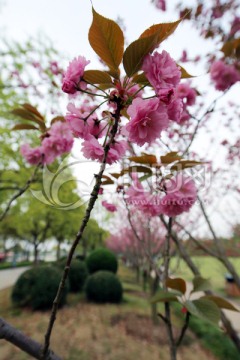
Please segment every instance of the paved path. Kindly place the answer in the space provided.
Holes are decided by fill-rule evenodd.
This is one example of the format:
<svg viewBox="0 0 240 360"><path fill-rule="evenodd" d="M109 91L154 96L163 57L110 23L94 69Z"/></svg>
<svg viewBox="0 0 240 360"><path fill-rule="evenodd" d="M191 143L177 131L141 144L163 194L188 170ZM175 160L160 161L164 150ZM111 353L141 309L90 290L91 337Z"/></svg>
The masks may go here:
<svg viewBox="0 0 240 360"><path fill-rule="evenodd" d="M20 268L14 268L3 270L0 271L0 290L11 286L15 283L18 278L28 267L22 267Z"/></svg>

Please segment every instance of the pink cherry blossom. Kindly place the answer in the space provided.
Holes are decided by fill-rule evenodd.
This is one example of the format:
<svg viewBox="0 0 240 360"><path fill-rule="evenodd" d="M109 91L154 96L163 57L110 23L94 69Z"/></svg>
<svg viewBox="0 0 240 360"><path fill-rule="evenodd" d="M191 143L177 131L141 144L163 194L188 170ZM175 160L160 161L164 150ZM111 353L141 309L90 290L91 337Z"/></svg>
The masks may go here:
<svg viewBox="0 0 240 360"><path fill-rule="evenodd" d="M155 6L159 9L163 11L166 11L166 4L165 0L154 0Z"/></svg>
<svg viewBox="0 0 240 360"><path fill-rule="evenodd" d="M103 159L104 151L103 147L100 145L96 138L90 135L87 140L84 141L82 145L82 151L84 156L88 159L101 161Z"/></svg>
<svg viewBox="0 0 240 360"><path fill-rule="evenodd" d="M149 216L155 216L160 214L160 200L158 196L159 195L152 194L149 192L145 191L142 185L138 179L136 174L132 174L133 180L133 184L130 186L126 192L126 200L129 205L132 205L143 212L144 213Z"/></svg>
<svg viewBox="0 0 240 360"><path fill-rule="evenodd" d="M186 83L183 83L179 84L176 90L176 93L177 97L183 100L185 104L190 106L195 104L196 100L197 93L196 93L195 89L191 88L189 84L189 83L184 82Z"/></svg>
<svg viewBox="0 0 240 360"><path fill-rule="evenodd" d="M109 150L107 157L107 162L108 164L112 164L112 163L116 162L122 158L126 151L127 147L128 147L127 142L122 140L123 141L115 141L114 144L112 144Z"/></svg>
<svg viewBox="0 0 240 360"><path fill-rule="evenodd" d="M173 88L169 88L169 89L164 88L159 91L158 96L161 101L167 105L168 105L173 101L175 96L175 92Z"/></svg>
<svg viewBox="0 0 240 360"><path fill-rule="evenodd" d="M20 149L20 151L22 155L26 160L29 163L33 165L37 165L41 162L43 161L43 152L42 147L39 147L31 148L29 144L23 144Z"/></svg>
<svg viewBox="0 0 240 360"><path fill-rule="evenodd" d="M182 53L180 60L182 62L187 62L188 61L187 52L186 50L183 50Z"/></svg>
<svg viewBox="0 0 240 360"><path fill-rule="evenodd" d="M181 99L177 98L170 104L169 105L167 109L169 119L178 123L181 123L181 119L183 110L183 103Z"/></svg>
<svg viewBox="0 0 240 360"><path fill-rule="evenodd" d="M210 72L211 78L215 84L215 88L218 90L223 91L227 89L240 80L240 75L236 68L232 65L228 65L226 64L221 60L214 62L211 67Z"/></svg>
<svg viewBox="0 0 240 360"><path fill-rule="evenodd" d="M55 140L57 149L60 154L63 153L71 151L73 144L74 139L73 138L70 128L67 123L59 121L56 121L51 127L49 131L50 137L54 139Z"/></svg>
<svg viewBox="0 0 240 360"><path fill-rule="evenodd" d="M71 151L73 144L74 140L72 134L72 133L67 123L65 123L58 121L53 124L51 128L48 132L48 136L43 139L42 143L42 147L44 155L44 163L49 164L53 162L57 156L59 156L66 152L67 152Z"/></svg>
<svg viewBox="0 0 240 360"><path fill-rule="evenodd" d="M70 63L64 76L62 88L63 91L70 94L74 94L80 88L84 90L85 90L87 85L86 82L82 81L81 80L83 76L85 67L91 62L87 61L85 57L81 56L78 57L73 59Z"/></svg>
<svg viewBox="0 0 240 360"><path fill-rule="evenodd" d="M97 116L90 116L87 121L87 125L89 129L89 133L94 136L94 137L99 138L103 137L106 133L105 128L106 128L106 124L105 122L101 122L95 117Z"/></svg>
<svg viewBox="0 0 240 360"><path fill-rule="evenodd" d="M79 109L75 107L75 105L71 103L69 103L67 107L68 111L69 111L65 117L66 120L71 130L75 136L80 138L85 139L89 136L90 131L87 123L84 119L85 116L87 116L87 113L85 114Z"/></svg>
<svg viewBox="0 0 240 360"><path fill-rule="evenodd" d="M138 98L133 100L133 103L129 107L127 111L131 118L129 123L125 126L129 134L129 140L141 146L147 143L151 143L157 139L160 135L162 130L166 129L168 125L168 118L166 106L162 103L157 98L145 100Z"/></svg>
<svg viewBox="0 0 240 360"><path fill-rule="evenodd" d="M236 16L233 21L231 27L230 34L228 34L232 37L238 32L240 31L240 17L238 17Z"/></svg>
<svg viewBox="0 0 240 360"><path fill-rule="evenodd" d="M153 194L149 192L145 192L144 196L144 200L146 201L141 201L139 205L139 209L144 213L149 216L156 216L160 214L161 214L161 200L159 195L157 194Z"/></svg>
<svg viewBox="0 0 240 360"><path fill-rule="evenodd" d="M195 202L197 198L197 192L194 181L190 178L187 178L180 174L175 178L173 178L166 183L167 194L161 199L161 213L162 213L171 217L179 215L184 212L187 212L192 206Z"/></svg>
<svg viewBox="0 0 240 360"><path fill-rule="evenodd" d="M50 69L53 75L57 75L61 73L61 69L59 67L58 63L55 61L51 61L50 64Z"/></svg>
<svg viewBox="0 0 240 360"><path fill-rule="evenodd" d="M144 189L142 185L138 179L137 175L138 174L134 173L132 175L133 182L131 186L130 186L126 192L126 196L127 196L126 200L129 204L133 203L133 205L135 200L136 200L144 194Z"/></svg>
<svg viewBox="0 0 240 360"><path fill-rule="evenodd" d="M179 68L175 62L165 50L160 55L157 51L152 55L148 54L144 59L143 63L142 68L145 73L148 80L155 90L157 95L161 90L161 89L168 88L166 89L175 87L179 84L181 77L181 72Z"/></svg>
<svg viewBox="0 0 240 360"><path fill-rule="evenodd" d="M109 203L106 201L102 201L102 205L110 212L114 212L117 211L117 207L113 204Z"/></svg>

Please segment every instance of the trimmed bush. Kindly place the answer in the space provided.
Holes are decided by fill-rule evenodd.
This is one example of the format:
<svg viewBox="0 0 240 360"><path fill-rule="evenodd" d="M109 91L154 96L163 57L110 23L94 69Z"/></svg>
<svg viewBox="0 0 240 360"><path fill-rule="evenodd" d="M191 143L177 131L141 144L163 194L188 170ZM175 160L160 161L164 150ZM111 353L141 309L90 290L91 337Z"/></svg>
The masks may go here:
<svg viewBox="0 0 240 360"><path fill-rule="evenodd" d="M75 260L72 260L71 266L68 277L69 281L70 291L73 292L80 292L83 288L83 287L88 276L88 270L85 262L81 261L77 259L73 259ZM55 265L63 271L66 263L66 259L61 259L63 260L58 261Z"/></svg>
<svg viewBox="0 0 240 360"><path fill-rule="evenodd" d="M88 257L86 261L89 273L92 274L98 271L103 270L109 271L115 273L117 272L118 266L118 262L116 257L114 253L107 249L101 248L98 249L93 251Z"/></svg>
<svg viewBox="0 0 240 360"><path fill-rule="evenodd" d="M99 303L119 303L121 300L123 291L121 283L117 277L112 273L108 271L98 271L88 277L85 288L87 299L94 302Z"/></svg>
<svg viewBox="0 0 240 360"><path fill-rule="evenodd" d="M54 299L56 295L61 278L61 274L58 269L53 267L47 266L42 266L27 270L19 277L13 288L12 295L12 301L17 305L21 307L28 306L35 310L43 310L51 308ZM66 296L68 292L69 287L68 282L64 290L63 295L60 302L60 307L66 303Z"/></svg>

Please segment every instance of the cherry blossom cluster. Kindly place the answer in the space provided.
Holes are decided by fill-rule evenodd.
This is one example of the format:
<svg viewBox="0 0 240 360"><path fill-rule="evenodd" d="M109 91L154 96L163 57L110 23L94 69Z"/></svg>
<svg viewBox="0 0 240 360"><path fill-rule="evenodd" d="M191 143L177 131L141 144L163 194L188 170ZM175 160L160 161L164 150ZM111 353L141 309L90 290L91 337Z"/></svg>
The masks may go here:
<svg viewBox="0 0 240 360"><path fill-rule="evenodd" d="M173 217L181 214L190 210L190 209L196 201L197 197L197 190L194 181L189 177L185 177L180 173L175 177L173 177L169 180L162 182L160 188L155 193L152 191L146 191L141 183L135 175L133 179L133 185L126 191L126 200L128 204L140 210L148 216L157 216L163 214Z"/></svg>
<svg viewBox="0 0 240 360"><path fill-rule="evenodd" d="M112 219L114 229L106 241L106 246L116 253L121 254L123 258L133 264L137 260L139 266L141 261L143 266L144 261L149 260L146 250L147 248L153 257L154 257L162 253L163 248L166 238L166 230L159 217L149 217L140 211L136 211L136 209L132 209L128 212L126 208L119 207L118 212L122 221L120 222L116 219ZM132 227L128 222L128 216L130 215Z"/></svg>
<svg viewBox="0 0 240 360"><path fill-rule="evenodd" d="M211 66L210 72L211 78L213 81L217 90L224 91L231 87L233 85L237 82L240 81L240 73L236 66L238 64L226 64L223 60L219 60L214 62Z"/></svg>
<svg viewBox="0 0 240 360"><path fill-rule="evenodd" d="M116 107L116 99L121 98L125 108L129 117L129 122L121 126L107 157L107 163L111 164L119 160L125 153L127 149L127 145L126 138L130 141L140 146L152 143L160 137L162 131L168 127L170 120L181 123L188 118L186 107L195 103L196 93L188 84L180 84L181 72L179 68L167 52L165 50L161 53L156 52L152 55L147 55L144 60L142 67L147 79L156 93L153 98L144 98L144 93L138 84L134 84L130 79L121 79L115 83L114 90L110 90L106 97L108 102L108 109L101 112L100 114L93 110L86 109L85 105L78 107L71 102L68 106L68 112L66 116L66 120L73 132L74 136L83 140L82 147L82 151L85 157L89 159L101 161L103 157L104 147L113 122L113 112ZM70 63L64 78L62 89L68 94L75 95L79 91L83 92L90 89L87 84L83 79L85 66L89 63L84 57L78 57Z"/></svg>
<svg viewBox="0 0 240 360"><path fill-rule="evenodd" d="M112 164L123 158L129 146L129 142L141 146L152 144L161 136L162 131L167 129L172 121L181 124L189 119L187 107L195 104L197 92L187 83L180 84L181 76L181 70L175 62L166 51L156 52L146 55L142 64L142 70L147 82L153 90L152 96L147 96L143 89L147 86L135 83L133 79L127 77L114 80L107 90L87 82L84 78L85 68L90 62L82 56L78 57L71 61L63 78L62 90L70 96L70 102L67 107L68 112L65 117L65 122L55 122L47 132L42 135L42 141L40 146L32 148L27 144L22 146L21 153L30 164L50 164L59 156L72 149L74 137L81 140L82 152L85 158L102 162L105 154L105 147L109 142L115 117L115 112L120 111L120 119L115 137L110 145L105 159L107 164ZM180 176L166 182L163 191L164 196L145 192L140 182L135 179L134 186L130 187L127 193L129 203L136 203L139 208L152 216L163 214L170 216L175 216L190 209L196 199L196 189L193 181ZM117 207L103 200L103 205L108 211L115 212ZM93 99L99 95L103 101L96 105ZM79 105L78 96L79 92L81 96L81 102ZM169 190L176 184L174 192ZM178 186L181 179L181 187Z"/></svg>
<svg viewBox="0 0 240 360"><path fill-rule="evenodd" d="M51 164L55 159L57 157L67 152L70 152L72 148L74 140L72 133L66 122L56 121L47 132L43 135L41 145L37 147L32 147L28 144L21 145L21 153L28 163L33 165L44 164Z"/></svg>

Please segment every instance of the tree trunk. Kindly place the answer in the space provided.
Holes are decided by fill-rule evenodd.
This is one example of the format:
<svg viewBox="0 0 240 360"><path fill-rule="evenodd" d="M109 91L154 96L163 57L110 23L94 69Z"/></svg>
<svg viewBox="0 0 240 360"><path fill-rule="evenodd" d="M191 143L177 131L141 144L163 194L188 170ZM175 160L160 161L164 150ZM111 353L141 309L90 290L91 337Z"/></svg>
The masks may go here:
<svg viewBox="0 0 240 360"><path fill-rule="evenodd" d="M37 266L38 264L38 244L36 243L34 243L34 266Z"/></svg>
<svg viewBox="0 0 240 360"><path fill-rule="evenodd" d="M159 279L157 273L156 276L153 278L150 277L150 292L152 298L155 294L158 288L159 283ZM155 303L151 304L151 316L153 324L158 324L158 320L157 305L158 304Z"/></svg>
<svg viewBox="0 0 240 360"><path fill-rule="evenodd" d="M57 240L57 246L56 257L57 261L60 260L61 252L61 241Z"/></svg>

